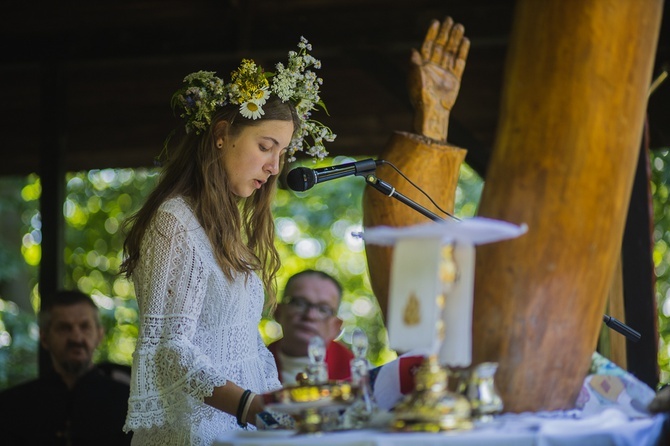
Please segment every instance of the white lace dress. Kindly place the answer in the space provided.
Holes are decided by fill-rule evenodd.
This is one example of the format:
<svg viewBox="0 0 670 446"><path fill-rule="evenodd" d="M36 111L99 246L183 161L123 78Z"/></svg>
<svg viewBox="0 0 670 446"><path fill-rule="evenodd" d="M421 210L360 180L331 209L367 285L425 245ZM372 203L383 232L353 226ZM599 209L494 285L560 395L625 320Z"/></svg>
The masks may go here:
<svg viewBox="0 0 670 446"><path fill-rule="evenodd" d="M180 197L165 202L159 209L142 241L140 258L133 275L140 316L139 333L133 360L129 409L124 430L133 430L133 445L210 445L220 432L239 428L234 417L205 404L203 398L211 395L214 387L223 385L229 380L258 394L281 388L274 359L262 341L258 328L264 301L263 287L259 277L239 275L231 282L226 279L214 258L209 240L186 201Z"/></svg>

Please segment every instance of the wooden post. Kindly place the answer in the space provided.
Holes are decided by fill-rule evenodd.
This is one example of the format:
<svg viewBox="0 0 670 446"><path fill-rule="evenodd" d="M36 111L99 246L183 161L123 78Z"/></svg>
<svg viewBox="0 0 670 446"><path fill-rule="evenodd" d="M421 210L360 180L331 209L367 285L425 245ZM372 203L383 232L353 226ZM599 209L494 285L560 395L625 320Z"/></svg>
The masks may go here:
<svg viewBox="0 0 670 446"><path fill-rule="evenodd" d="M599 353L603 355L620 367L624 369L628 367L626 352L626 337L603 324L599 337L598 348ZM623 267L621 257L618 258L614 273L610 291L608 295L606 307L604 311L609 316L613 317L622 322L626 323L624 304Z"/></svg>
<svg viewBox="0 0 670 446"><path fill-rule="evenodd" d="M653 235L654 223L651 190L651 168L649 154L649 129L647 119L645 123L645 136L640 150L623 239L622 256L624 262L623 275L623 286L625 317L625 323L640 332L641 338L638 342L626 341L626 351L628 371L654 389L658 386L660 373L658 360L659 332L655 290L656 280L653 258Z"/></svg>
<svg viewBox="0 0 670 446"><path fill-rule="evenodd" d="M518 0L509 48L497 135L480 204L479 216L529 224L529 232L518 239L478 247L473 330L475 363L490 359L501 363L496 377L507 411L514 412L573 408L595 348L608 294L620 252L627 210L637 161L662 12L663 0L542 0Z"/></svg>
<svg viewBox="0 0 670 446"><path fill-rule="evenodd" d="M42 254L39 270L39 290L42 307L56 291L62 288L64 276L64 225L63 208L65 183L64 156L65 152L64 135L66 121L64 110L66 85L60 64L52 60L43 61L42 76L42 112L40 124L41 137L40 158L40 178L42 186L42 193L40 199L40 208L42 223ZM42 376L53 368L49 352L40 345L38 354L39 372Z"/></svg>

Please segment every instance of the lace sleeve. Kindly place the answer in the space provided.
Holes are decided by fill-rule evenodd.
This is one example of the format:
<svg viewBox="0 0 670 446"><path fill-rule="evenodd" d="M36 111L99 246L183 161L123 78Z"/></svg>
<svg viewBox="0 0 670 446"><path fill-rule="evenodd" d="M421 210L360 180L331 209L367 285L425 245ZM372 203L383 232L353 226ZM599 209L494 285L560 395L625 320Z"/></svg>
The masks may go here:
<svg viewBox="0 0 670 446"><path fill-rule="evenodd" d="M258 350L263 364L265 382L274 384L274 388L268 390L275 390L281 388L281 383L279 380L279 376L276 364L275 358L266 346L259 331L257 339Z"/></svg>
<svg viewBox="0 0 670 446"><path fill-rule="evenodd" d="M134 358L135 363L127 423L127 428L150 427L174 422L180 415L189 411L189 401L194 398L201 401L212 393L214 387L224 385L227 381L212 365L210 358L193 342L196 331L196 325L203 307L208 271L199 255L199 249L193 238L189 237L190 223L184 223L171 213L159 211L144 237L139 264L133 275L140 312L140 330Z"/></svg>

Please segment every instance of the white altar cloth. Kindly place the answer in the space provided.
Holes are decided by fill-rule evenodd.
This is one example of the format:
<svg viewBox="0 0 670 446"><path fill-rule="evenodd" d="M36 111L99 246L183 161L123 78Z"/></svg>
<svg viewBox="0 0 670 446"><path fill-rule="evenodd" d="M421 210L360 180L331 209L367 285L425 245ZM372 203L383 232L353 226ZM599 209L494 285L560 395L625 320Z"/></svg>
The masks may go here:
<svg viewBox="0 0 670 446"><path fill-rule="evenodd" d="M237 431L228 433L218 438L212 446L253 446L257 445L294 446L310 445L329 446L471 446L479 445L494 446L656 446L667 414L645 418L631 419L618 409L607 409L599 414L585 418L577 418L578 410L561 413L552 412L545 414L506 414L499 417L492 423L467 432L449 433L393 433L388 431L371 429L314 434L298 435L291 431Z"/></svg>

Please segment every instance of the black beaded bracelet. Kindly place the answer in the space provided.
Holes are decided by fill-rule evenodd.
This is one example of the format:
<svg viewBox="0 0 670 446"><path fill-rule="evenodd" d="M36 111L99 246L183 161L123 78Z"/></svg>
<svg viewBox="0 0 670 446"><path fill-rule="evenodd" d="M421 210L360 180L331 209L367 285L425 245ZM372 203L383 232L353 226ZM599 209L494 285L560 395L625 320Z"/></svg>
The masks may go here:
<svg viewBox="0 0 670 446"><path fill-rule="evenodd" d="M245 428L247 425L246 421L242 419L243 414L246 403L252 391L248 389L243 392L238 405L236 417L237 419L237 424L241 427Z"/></svg>

